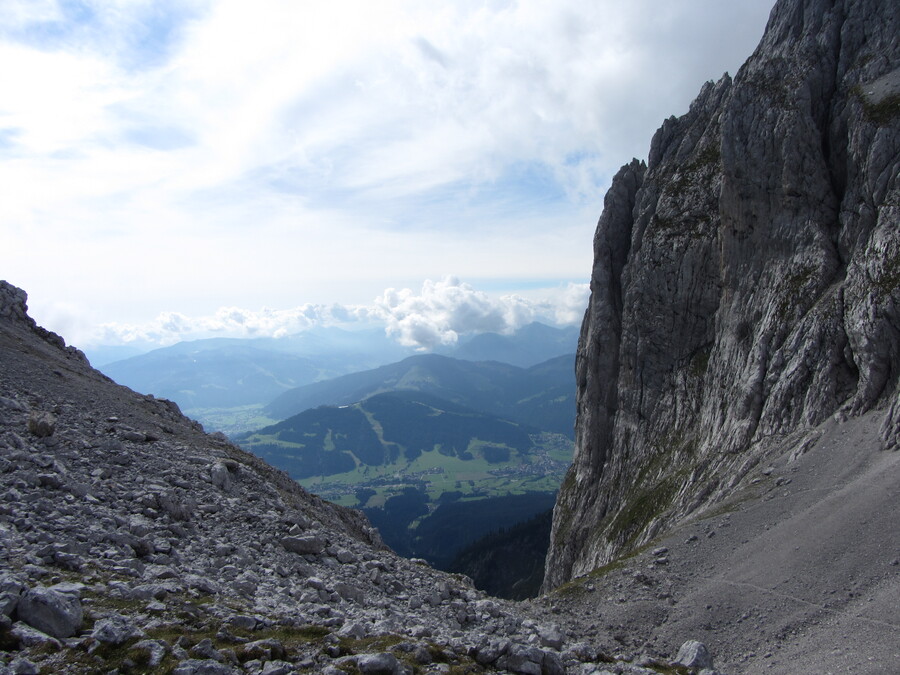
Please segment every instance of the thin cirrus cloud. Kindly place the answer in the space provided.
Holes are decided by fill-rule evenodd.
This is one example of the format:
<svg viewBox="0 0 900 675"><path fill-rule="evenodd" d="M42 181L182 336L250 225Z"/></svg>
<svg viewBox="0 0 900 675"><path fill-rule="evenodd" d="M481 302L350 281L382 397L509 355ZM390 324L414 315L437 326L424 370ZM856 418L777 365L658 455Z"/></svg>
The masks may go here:
<svg viewBox="0 0 900 675"><path fill-rule="evenodd" d="M609 177L633 156L646 156L651 134L666 116L683 112L704 81L736 69L757 42L772 0L725 3L715 0L613 2L608 0L418 2L411 0L247 3L240 0L7 0L0 16L0 63L15 65L0 69L0 193L1 265L6 279L29 290L33 313L48 326L114 324L146 325L159 314L215 317L218 306L361 306L388 287L413 286L452 272L468 279L513 279L510 288L548 278L548 298L561 278L579 286L589 275L592 231ZM394 334L444 342L453 333L414 313L385 321ZM479 316L486 326L495 321L496 309Z"/></svg>

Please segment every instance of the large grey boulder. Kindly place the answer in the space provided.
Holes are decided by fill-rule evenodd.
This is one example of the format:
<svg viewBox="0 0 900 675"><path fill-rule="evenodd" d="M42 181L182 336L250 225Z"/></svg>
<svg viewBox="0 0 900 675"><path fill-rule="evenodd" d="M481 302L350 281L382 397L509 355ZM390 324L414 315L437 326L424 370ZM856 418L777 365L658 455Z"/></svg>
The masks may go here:
<svg viewBox="0 0 900 675"><path fill-rule="evenodd" d="M386 653L380 653L378 654L366 654L360 655L357 659L357 666L360 672L366 675L400 675L404 671L396 658L392 654Z"/></svg>
<svg viewBox="0 0 900 675"><path fill-rule="evenodd" d="M56 651L62 648L61 642L43 631L37 629L27 624L23 621L18 621L13 624L9 630L10 634L21 646L28 647L44 647Z"/></svg>
<svg viewBox="0 0 900 675"><path fill-rule="evenodd" d="M56 424L56 417L51 413L47 412L33 411L29 417L27 426L30 433L40 438L50 437L54 432Z"/></svg>
<svg viewBox="0 0 900 675"><path fill-rule="evenodd" d="M104 644L117 645L122 644L132 638L143 636L143 632L138 628L127 618L119 614L114 614L97 621L94 626L91 635L97 641Z"/></svg>
<svg viewBox="0 0 900 675"><path fill-rule="evenodd" d="M154 668L160 664L165 656L167 649L166 644L159 640L141 640L133 645L132 649L145 652L147 656L147 666Z"/></svg>
<svg viewBox="0 0 900 675"><path fill-rule="evenodd" d="M231 490L232 484L231 474L227 466L222 462L215 462L210 469L210 476L211 482L225 492L229 492Z"/></svg>
<svg viewBox="0 0 900 675"><path fill-rule="evenodd" d="M713 660L706 646L701 642L694 640L689 640L682 644L675 659L675 664L689 668L700 669L711 669L713 666Z"/></svg>
<svg viewBox="0 0 900 675"><path fill-rule="evenodd" d="M523 675L542 675L542 665L546 654L540 649L534 646L516 645L512 645L508 652L507 662L506 666L509 671Z"/></svg>
<svg viewBox="0 0 900 675"><path fill-rule="evenodd" d="M0 614L10 617L15 610L22 592L26 589L26 586L13 576L9 574L0 574Z"/></svg>
<svg viewBox="0 0 900 675"><path fill-rule="evenodd" d="M303 555L318 555L324 550L327 544L324 538L318 535L307 535L303 536L288 536L281 539L282 546L287 550L291 552Z"/></svg>
<svg viewBox="0 0 900 675"><path fill-rule="evenodd" d="M41 587L37 587L28 590L20 597L17 608L18 617L28 625L49 635L56 638L65 638L73 636L80 630L83 620L83 614L81 602L76 596Z"/></svg>

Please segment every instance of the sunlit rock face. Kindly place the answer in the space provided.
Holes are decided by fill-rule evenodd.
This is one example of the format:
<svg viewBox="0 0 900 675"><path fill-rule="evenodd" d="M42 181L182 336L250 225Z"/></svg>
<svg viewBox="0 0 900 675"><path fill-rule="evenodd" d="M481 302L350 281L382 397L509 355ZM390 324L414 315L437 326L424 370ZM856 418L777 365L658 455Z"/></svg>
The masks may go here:
<svg viewBox="0 0 900 675"><path fill-rule="evenodd" d="M619 553L651 539L661 528L726 496L760 457L766 444L804 431L835 413L853 415L885 407L884 445L894 444L900 418L897 381L900 368L900 56L900 5L878 0L784 0L776 4L759 47L735 76L706 84L686 115L666 120L654 136L646 166L637 160L624 167L612 182L596 232L590 303L584 319L577 359L578 405L575 460L558 498L545 580L545 590L605 563Z"/></svg>

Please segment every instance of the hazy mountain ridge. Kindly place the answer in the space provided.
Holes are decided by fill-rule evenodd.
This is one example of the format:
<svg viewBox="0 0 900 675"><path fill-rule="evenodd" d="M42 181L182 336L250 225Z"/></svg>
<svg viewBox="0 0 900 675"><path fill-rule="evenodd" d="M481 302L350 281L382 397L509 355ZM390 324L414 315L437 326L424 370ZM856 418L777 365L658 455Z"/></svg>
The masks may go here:
<svg viewBox="0 0 900 675"><path fill-rule="evenodd" d="M470 362L434 354L412 356L398 363L304 386L281 395L264 409L271 417L283 419L304 410L324 405L350 405L378 393L403 390L420 392L436 396L447 401L537 427L544 430L571 436L574 417L573 368L571 355L560 356L526 369L498 362Z"/></svg>
<svg viewBox="0 0 900 675"><path fill-rule="evenodd" d="M153 391L158 396L178 401L179 405L187 409L202 408L228 408L248 405L273 398L283 391L314 381L327 372L324 364L305 357L271 352L244 345L231 345L214 348L178 351L159 350L127 360L106 365L103 369L111 378L138 391Z"/></svg>
<svg viewBox="0 0 900 675"><path fill-rule="evenodd" d="M556 357L571 354L578 341L579 328L575 326L556 328L537 322L533 322L522 327L510 336L496 333L482 333L463 340L452 349L437 349L438 353L469 361L497 361L525 368L533 366Z"/></svg>
<svg viewBox="0 0 900 675"><path fill-rule="evenodd" d="M387 339L381 330L351 332L338 329L319 329L281 338L257 338L253 339L215 338L183 342L102 366L102 371L118 382L139 391L144 391L176 401L183 409L226 408L267 403L283 392L301 385L390 362L407 356L410 351Z"/></svg>
<svg viewBox="0 0 900 675"><path fill-rule="evenodd" d="M211 430L221 430L231 435L249 430L330 401L321 401L268 416L264 408L280 395L301 386L394 363L415 354L415 349L398 344L381 329L347 330L334 327L318 327L303 332L278 338L211 338L183 342L120 360L103 362L101 370L118 382L134 389L170 399ZM458 344L437 350L444 356L466 360L492 360L527 367L567 354L573 354L577 343L577 327L557 328L533 322L510 335L486 334L461 336ZM571 395L574 411L574 398L570 384L572 368L570 364L566 387L553 397ZM90 352L102 358L115 348ZM566 420L566 429L557 431L571 435L572 421Z"/></svg>
<svg viewBox="0 0 900 675"><path fill-rule="evenodd" d="M799 430L813 428L836 412L854 415L896 403L900 370L900 229L900 112L896 104L900 91L900 5L869 1L787 0L777 3L758 49L734 77L706 84L684 117L667 119L652 140L648 165L635 161L621 169L607 195L594 242L592 292L577 355L578 407L575 460L557 504L547 588L605 563L622 550L649 540L665 524L727 494L760 459L766 445ZM894 83L886 89L869 86L878 79ZM878 105L893 113L876 116Z"/></svg>
<svg viewBox="0 0 900 675"><path fill-rule="evenodd" d="M298 478L336 474L360 467L400 467L411 464L424 453L434 452L466 461L480 457L493 464L508 462L512 450L524 457L535 445L529 436L538 430L470 409L421 392L396 391L371 396L358 403L345 406L323 406L305 411L276 424L245 435L237 439L242 445ZM257 445L267 446L276 441L283 442L281 458L272 450L257 452ZM320 470L326 463L334 466L329 472ZM322 459L327 455L337 456L332 460Z"/></svg>

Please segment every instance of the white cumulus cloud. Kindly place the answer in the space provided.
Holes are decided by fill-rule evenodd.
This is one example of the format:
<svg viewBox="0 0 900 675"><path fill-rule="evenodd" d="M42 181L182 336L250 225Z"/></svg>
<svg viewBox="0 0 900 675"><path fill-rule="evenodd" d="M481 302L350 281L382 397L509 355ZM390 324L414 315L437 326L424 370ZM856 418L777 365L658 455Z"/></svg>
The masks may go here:
<svg viewBox="0 0 900 675"><path fill-rule="evenodd" d="M510 333L534 321L568 326L580 320L587 302L587 284L568 284L564 287L545 289L540 297L530 298L515 294L508 294L495 297L461 281L456 276L448 276L438 281L426 280L419 291L388 288L370 305L324 304L305 304L294 308L250 310L236 307L221 307L211 315L191 316L176 312L162 312L153 320L142 324L126 323L104 323L89 342L107 345L137 343L163 346L184 340L217 336L240 337L281 337L319 326L336 326L362 323L383 325L386 333L403 345L423 350L456 343L461 335L487 332Z"/></svg>
<svg viewBox="0 0 900 675"><path fill-rule="evenodd" d="M455 344L462 334L490 332L510 333L533 321L557 324L572 324L580 321L587 302L588 284L569 284L561 290L555 288L552 297L536 300L513 294L492 297L451 275L439 281L426 280L420 292L416 293L409 289L388 289L375 302L376 311L386 323L386 331L404 345L424 349Z"/></svg>

